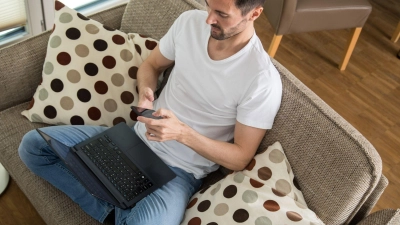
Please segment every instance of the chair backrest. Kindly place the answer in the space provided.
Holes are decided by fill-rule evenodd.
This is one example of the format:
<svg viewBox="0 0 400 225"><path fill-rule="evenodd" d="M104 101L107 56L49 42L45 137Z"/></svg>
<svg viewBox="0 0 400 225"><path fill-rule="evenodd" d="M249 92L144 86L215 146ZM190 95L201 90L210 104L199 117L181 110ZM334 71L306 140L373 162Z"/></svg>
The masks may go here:
<svg viewBox="0 0 400 225"><path fill-rule="evenodd" d="M346 224L351 220L373 191L378 183L382 173L382 164L380 156L372 145L355 129L281 65L277 61L273 60L281 75L283 86L283 94L281 107L275 120L273 127L263 139L260 150L278 141L282 144L302 192L309 207L327 224Z"/></svg>
<svg viewBox="0 0 400 225"><path fill-rule="evenodd" d="M275 34L280 35L295 33L318 31L362 27L367 19L372 9L372 8L368 0L284 0L266 0L264 7L264 12L275 31Z"/></svg>

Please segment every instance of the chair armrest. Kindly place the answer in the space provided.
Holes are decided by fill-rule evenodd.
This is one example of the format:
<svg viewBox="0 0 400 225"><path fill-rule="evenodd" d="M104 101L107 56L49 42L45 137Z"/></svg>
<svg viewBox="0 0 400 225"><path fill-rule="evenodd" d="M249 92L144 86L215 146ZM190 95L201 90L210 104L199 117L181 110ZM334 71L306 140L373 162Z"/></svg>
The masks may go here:
<svg viewBox="0 0 400 225"><path fill-rule="evenodd" d="M396 209L385 209L373 213L368 216L358 223L356 224L359 225L378 225L376 224L383 225L395 225L400 224L400 209L394 210Z"/></svg>

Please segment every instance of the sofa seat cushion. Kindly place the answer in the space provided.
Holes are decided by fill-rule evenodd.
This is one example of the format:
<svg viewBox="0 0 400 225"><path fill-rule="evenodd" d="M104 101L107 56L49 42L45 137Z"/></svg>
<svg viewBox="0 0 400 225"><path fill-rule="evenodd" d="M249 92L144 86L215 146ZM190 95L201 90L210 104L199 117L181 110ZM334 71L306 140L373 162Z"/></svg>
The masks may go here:
<svg viewBox="0 0 400 225"><path fill-rule="evenodd" d="M136 85L137 72L140 65L143 61L158 44L154 39L144 37L136 33L127 34L115 29L110 28L96 21L89 19L60 2L56 0L55 9L55 25L47 46L47 54L43 67L42 82L38 87L34 95L28 110L23 111L23 115L33 122L41 122L49 124L97 125L112 126L122 121L132 126L138 116L131 111L130 106L137 104L138 96Z"/></svg>
<svg viewBox="0 0 400 225"><path fill-rule="evenodd" d="M279 142L276 142L259 154L254 157L245 170L234 172L218 182L200 191L193 196L189 203L182 225L201 224L237 224L241 223L248 224L323 224L313 212L309 210L302 194L297 185L293 172L289 163Z"/></svg>

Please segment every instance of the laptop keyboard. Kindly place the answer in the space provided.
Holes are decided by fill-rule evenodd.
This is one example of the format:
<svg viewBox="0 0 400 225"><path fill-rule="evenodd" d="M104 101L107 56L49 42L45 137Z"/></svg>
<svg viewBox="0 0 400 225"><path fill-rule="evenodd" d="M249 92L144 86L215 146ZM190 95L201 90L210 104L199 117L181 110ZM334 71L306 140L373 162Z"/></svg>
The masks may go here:
<svg viewBox="0 0 400 225"><path fill-rule="evenodd" d="M153 186L153 183L137 168L108 136L105 135L80 148L102 172L127 201L129 201L146 190Z"/></svg>

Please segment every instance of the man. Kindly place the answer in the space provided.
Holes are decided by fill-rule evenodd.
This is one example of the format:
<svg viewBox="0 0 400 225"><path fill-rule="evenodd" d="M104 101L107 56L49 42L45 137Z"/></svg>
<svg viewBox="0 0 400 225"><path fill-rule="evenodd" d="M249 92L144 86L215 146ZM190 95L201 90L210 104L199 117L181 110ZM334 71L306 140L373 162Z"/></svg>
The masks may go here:
<svg viewBox="0 0 400 225"><path fill-rule="evenodd" d="M138 117L138 123L133 127L136 133L178 176L139 202L132 209L122 210L90 195L65 167L36 132L29 132L24 138L19 149L21 158L30 169L63 191L76 202L90 215L101 222L115 209L116 224L179 224L182 219L188 200L198 189L201 183L201 179L221 165L232 170L242 170L251 160L267 129L271 128L280 104L282 88L279 75L266 54L254 30L254 21L262 14L264 0L206 0L208 12L198 10L185 12L180 16L150 55L143 63L138 71L139 107L156 109L154 115L164 117L160 120ZM84 126L64 126L45 128L54 136L62 137L63 144L73 145L106 129L102 127ZM175 62L175 66L167 84L157 101L154 97L158 74Z"/></svg>

